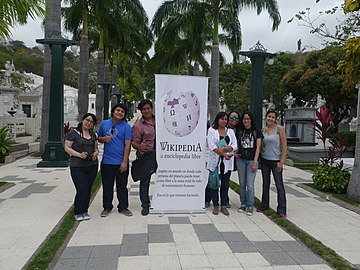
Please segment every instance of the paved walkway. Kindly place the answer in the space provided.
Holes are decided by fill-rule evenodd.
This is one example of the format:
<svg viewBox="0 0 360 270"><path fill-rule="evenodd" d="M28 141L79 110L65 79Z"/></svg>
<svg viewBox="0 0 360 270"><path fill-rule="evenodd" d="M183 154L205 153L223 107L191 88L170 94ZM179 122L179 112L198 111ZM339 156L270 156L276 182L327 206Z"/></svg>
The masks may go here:
<svg viewBox="0 0 360 270"><path fill-rule="evenodd" d="M325 262L262 214L256 213L251 217L238 213L239 200L238 195L231 191L230 198L232 206L228 217L221 214L214 216L209 208L205 214L178 214L141 216L138 186L129 177L130 209L135 214L131 217L126 217L113 210L107 218L100 218L102 189L96 196L90 208L91 220L81 222L55 265L55 270L82 269L130 269L134 270L149 269L289 269L332 269ZM71 206L75 192L69 173L68 168L35 168L40 159L28 157L0 167L0 180L17 184L0 194L0 270L21 269ZM360 216L321 198L297 186L296 183L310 181L311 174L286 165L284 174L287 193L289 220L335 251L360 269ZM256 181L256 196L260 198L261 178L259 171ZM276 208L276 195L272 186L271 197L271 207ZM232 174L232 179L237 179L236 174ZM130 158L134 158L133 151Z"/></svg>

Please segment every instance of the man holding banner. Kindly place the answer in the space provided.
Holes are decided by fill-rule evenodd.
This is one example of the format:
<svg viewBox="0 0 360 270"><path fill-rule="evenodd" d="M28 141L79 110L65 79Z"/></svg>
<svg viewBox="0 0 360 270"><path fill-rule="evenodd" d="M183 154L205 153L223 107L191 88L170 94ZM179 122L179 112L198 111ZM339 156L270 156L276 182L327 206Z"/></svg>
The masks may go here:
<svg viewBox="0 0 360 270"><path fill-rule="evenodd" d="M132 147L136 150L136 154L138 158L142 156L146 152L155 152L155 117L153 113L153 104L149 99L144 99L139 103L138 108L141 112L142 116L141 118L137 120L133 127L132 134L133 134ZM141 213L144 217L149 214L150 201L149 198L149 190L151 175L140 180L140 197L142 210Z"/></svg>

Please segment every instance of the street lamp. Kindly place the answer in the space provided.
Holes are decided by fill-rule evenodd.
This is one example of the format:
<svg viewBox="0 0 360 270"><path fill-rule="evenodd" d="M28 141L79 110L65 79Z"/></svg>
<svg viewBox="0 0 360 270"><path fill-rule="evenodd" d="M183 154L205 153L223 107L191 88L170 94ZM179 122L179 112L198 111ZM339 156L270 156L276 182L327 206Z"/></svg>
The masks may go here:
<svg viewBox="0 0 360 270"><path fill-rule="evenodd" d="M126 97L125 95L123 98L123 103L127 108L127 120L131 120L130 115L130 108L129 104L130 102Z"/></svg>
<svg viewBox="0 0 360 270"><path fill-rule="evenodd" d="M122 94L119 89L117 92L117 88L116 85L113 85L112 88L113 91L112 92L113 96L116 97L116 102L117 104L121 103L121 100Z"/></svg>
<svg viewBox="0 0 360 270"><path fill-rule="evenodd" d="M250 103L250 110L254 117L255 121L257 127L261 129L262 125L262 111L263 89L263 82L264 62L266 58L269 58L268 63L271 66L274 62L274 58L276 54L265 52L267 51L262 44L258 41L254 46L247 51L240 51L239 54L243 56L241 59L245 57L249 57L252 63L252 76L251 80Z"/></svg>
<svg viewBox="0 0 360 270"><path fill-rule="evenodd" d="M36 39L36 42L40 44L47 44L51 51L51 76L49 110L49 124L48 141L45 146L45 151L42 156L42 160L37 165L37 167L68 167L68 156L64 150L64 82L64 61L63 59L64 53L67 47L76 43L74 41L63 38L60 32L54 32L44 39Z"/></svg>
<svg viewBox="0 0 360 270"><path fill-rule="evenodd" d="M103 120L105 120L109 119L109 101L110 86L114 85L113 84L109 82L101 82L103 83L98 83L98 87L103 87L104 91L103 109Z"/></svg>

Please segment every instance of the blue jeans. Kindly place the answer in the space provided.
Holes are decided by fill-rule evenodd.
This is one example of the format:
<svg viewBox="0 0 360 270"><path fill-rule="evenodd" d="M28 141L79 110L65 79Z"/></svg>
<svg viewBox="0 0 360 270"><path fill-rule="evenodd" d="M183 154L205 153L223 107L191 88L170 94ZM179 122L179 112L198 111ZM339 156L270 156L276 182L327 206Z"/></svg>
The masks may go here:
<svg viewBox="0 0 360 270"><path fill-rule="evenodd" d="M231 171L228 171L228 172L220 174L221 183L220 192L221 207L224 208L226 208L228 198L229 182ZM215 207L219 206L219 190L217 189L211 189L213 205Z"/></svg>
<svg viewBox="0 0 360 270"><path fill-rule="evenodd" d="M140 180L139 190L140 194L141 207L144 208L148 208L150 207L149 190L151 176L145 178Z"/></svg>
<svg viewBox="0 0 360 270"><path fill-rule="evenodd" d="M277 161L267 160L261 157L261 169L263 181L262 200L261 204L261 208L265 209L269 208L269 200L270 178L271 171L274 177L277 192L277 203L278 201L277 212L279 214L286 214L286 197L285 190L283 182L283 169L279 172L275 171Z"/></svg>
<svg viewBox="0 0 360 270"><path fill-rule="evenodd" d="M119 211L123 210L128 208L128 193L127 186L128 180L129 168L124 172L120 172L120 165L101 164L101 170L103 190L103 208L107 210L112 210L113 206L112 202L113 200L113 190L115 180L116 184L117 198L119 203L117 207Z"/></svg>
<svg viewBox="0 0 360 270"><path fill-rule="evenodd" d="M237 169L239 181L240 189L240 197L241 207L254 208L254 183L256 175L256 171L252 173L251 167L253 163L253 160L248 160L240 158L236 158Z"/></svg>
<svg viewBox="0 0 360 270"><path fill-rule="evenodd" d="M74 203L74 215L88 213L88 209L91 195L91 189L97 174L98 170L98 164L95 165L83 167L70 167L70 173L74 184L76 189L76 193Z"/></svg>

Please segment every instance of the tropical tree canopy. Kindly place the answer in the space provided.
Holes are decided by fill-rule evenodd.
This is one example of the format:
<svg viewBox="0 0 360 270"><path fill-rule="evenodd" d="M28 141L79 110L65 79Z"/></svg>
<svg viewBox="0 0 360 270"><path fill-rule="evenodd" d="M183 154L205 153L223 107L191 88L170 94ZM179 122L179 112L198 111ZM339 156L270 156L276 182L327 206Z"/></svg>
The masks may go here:
<svg viewBox="0 0 360 270"><path fill-rule="evenodd" d="M337 67L339 62L344 56L344 50L340 47L329 46L322 50L310 52L306 58L305 63L288 72L283 78L282 85L287 93L292 92L292 94L296 99L295 104L298 106L307 106L316 105L316 98L318 94L325 98L329 109L337 114L334 120L335 125L338 125L344 118L349 116L350 109L356 107L356 93L353 87L348 87L344 84L345 76Z"/></svg>
<svg viewBox="0 0 360 270"><path fill-rule="evenodd" d="M187 13L173 12L169 18L160 29L155 29L156 21L151 24L157 38L155 45L155 52L154 57L150 60L150 65L154 72L169 73L182 73L185 71L189 74L194 73L194 67L196 62L201 66L203 71L208 74L210 67L205 58L205 53L209 53L211 49L210 44L212 31L211 22L203 9L195 8L201 3L194 3Z"/></svg>
<svg viewBox="0 0 360 270"><path fill-rule="evenodd" d="M237 1L219 0L215 1L211 0L204 0L200 1L194 0L169 0L162 3L156 12L153 19L152 28L157 36L160 34L161 30L175 14L186 14L193 13L195 9L203 13L204 22L211 26L211 39L212 43L211 52L211 57L210 80L208 108L210 119L213 119L219 110L219 65L220 61L219 42L224 40L233 54L235 61L241 48L241 29L238 15L241 10L246 7L255 8L258 14L265 10L268 12L273 23L272 30L277 29L281 19L276 0L267 0ZM220 30L223 30L223 36L219 36ZM171 23L175 24L179 21L175 20ZM207 29L205 26L203 29Z"/></svg>
<svg viewBox="0 0 360 270"><path fill-rule="evenodd" d="M0 38L9 38L11 35L11 30L17 23L22 24L26 24L29 17L34 19L40 16L43 17L45 13L44 4L44 0L0 0Z"/></svg>

